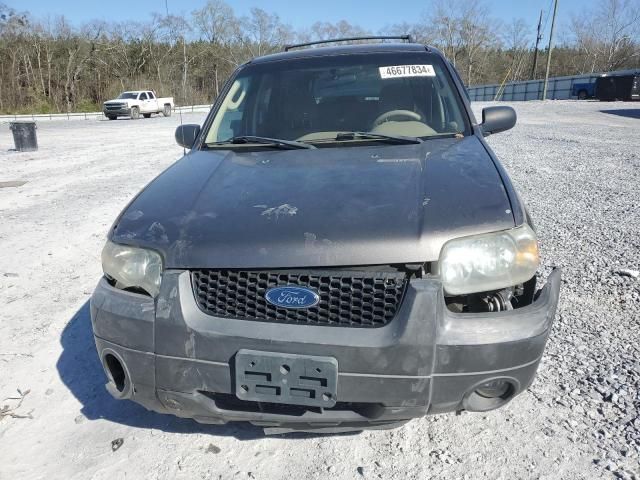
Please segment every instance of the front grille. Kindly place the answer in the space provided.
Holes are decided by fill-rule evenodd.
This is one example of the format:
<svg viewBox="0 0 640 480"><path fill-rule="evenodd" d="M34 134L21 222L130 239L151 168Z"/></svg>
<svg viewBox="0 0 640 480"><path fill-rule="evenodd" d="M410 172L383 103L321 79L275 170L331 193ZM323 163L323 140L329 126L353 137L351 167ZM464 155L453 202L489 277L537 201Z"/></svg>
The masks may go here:
<svg viewBox="0 0 640 480"><path fill-rule="evenodd" d="M367 271L301 270L273 271L204 270L192 270L192 283L196 301L201 310L208 314L220 317L281 323L354 327L379 327L388 324L394 317L402 301L407 284L406 273L396 271L374 272ZM321 299L316 306L304 309L289 309L275 306L265 300L265 294L271 287L300 286L315 290Z"/></svg>

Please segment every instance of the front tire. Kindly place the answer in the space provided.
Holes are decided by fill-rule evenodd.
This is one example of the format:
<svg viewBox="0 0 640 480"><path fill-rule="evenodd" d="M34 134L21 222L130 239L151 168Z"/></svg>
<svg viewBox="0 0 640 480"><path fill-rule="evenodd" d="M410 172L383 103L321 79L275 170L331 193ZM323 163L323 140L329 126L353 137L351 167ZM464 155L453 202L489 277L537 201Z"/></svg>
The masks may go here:
<svg viewBox="0 0 640 480"><path fill-rule="evenodd" d="M131 119L135 120L139 119L140 115L140 112L138 107L132 107L131 110Z"/></svg>
<svg viewBox="0 0 640 480"><path fill-rule="evenodd" d="M585 100L587 98L587 94L586 90L580 90L578 93L578 99L581 100Z"/></svg>
<svg viewBox="0 0 640 480"><path fill-rule="evenodd" d="M108 120L116 120L117 118L117 116L107 115Z"/></svg>
<svg viewBox="0 0 640 480"><path fill-rule="evenodd" d="M151 117L151 113L145 113L147 114L143 114L144 118L149 118Z"/></svg>
<svg viewBox="0 0 640 480"><path fill-rule="evenodd" d="M172 105L166 104L163 109L162 113L164 117L168 117L171 116L172 111L171 106Z"/></svg>

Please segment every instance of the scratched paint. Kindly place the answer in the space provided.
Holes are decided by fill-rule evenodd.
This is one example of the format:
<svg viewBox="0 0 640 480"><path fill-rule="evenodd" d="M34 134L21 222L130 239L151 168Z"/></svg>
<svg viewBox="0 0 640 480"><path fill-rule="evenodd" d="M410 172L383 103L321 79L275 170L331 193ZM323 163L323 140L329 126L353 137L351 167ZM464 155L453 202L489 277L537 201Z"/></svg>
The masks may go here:
<svg viewBox="0 0 640 480"><path fill-rule="evenodd" d="M277 221L282 215L284 217L296 215L298 211L297 207L286 204L282 204L282 205L275 207L266 208L261 212L261 216L265 216L270 219L274 217ZM264 208L264 205L256 205L255 208Z"/></svg>

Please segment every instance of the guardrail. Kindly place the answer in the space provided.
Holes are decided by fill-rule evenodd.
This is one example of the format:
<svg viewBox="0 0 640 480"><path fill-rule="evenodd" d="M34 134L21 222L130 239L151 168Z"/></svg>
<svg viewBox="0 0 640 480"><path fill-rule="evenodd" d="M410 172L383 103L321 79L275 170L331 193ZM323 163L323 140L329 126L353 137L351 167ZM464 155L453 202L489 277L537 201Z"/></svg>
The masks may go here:
<svg viewBox="0 0 640 480"><path fill-rule="evenodd" d="M71 113L32 114L0 115L0 122L24 120L53 120L60 119L69 120L73 119L94 120L106 118L102 112L75 112ZM178 113L182 112L183 113L208 112L212 105L194 105L188 106L174 107L173 112Z"/></svg>

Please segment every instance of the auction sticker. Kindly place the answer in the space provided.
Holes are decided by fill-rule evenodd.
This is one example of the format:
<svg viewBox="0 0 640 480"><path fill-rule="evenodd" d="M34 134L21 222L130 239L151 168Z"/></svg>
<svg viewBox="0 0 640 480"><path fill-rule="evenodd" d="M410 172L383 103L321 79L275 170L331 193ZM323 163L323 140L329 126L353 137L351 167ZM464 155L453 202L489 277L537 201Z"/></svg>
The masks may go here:
<svg viewBox="0 0 640 480"><path fill-rule="evenodd" d="M400 65L398 66L391 66L379 67L380 75L382 79L406 77L418 77L420 76L435 77L436 74L432 65Z"/></svg>

